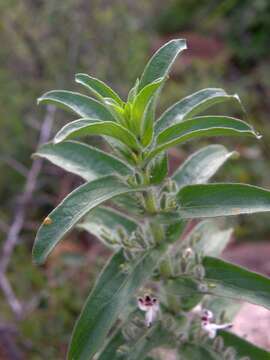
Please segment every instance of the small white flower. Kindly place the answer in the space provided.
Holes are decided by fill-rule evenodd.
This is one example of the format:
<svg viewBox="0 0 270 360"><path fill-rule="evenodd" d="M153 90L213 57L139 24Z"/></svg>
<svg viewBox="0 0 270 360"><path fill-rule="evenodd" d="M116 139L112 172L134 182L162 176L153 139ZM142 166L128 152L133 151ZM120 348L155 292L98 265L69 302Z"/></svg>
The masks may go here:
<svg viewBox="0 0 270 360"><path fill-rule="evenodd" d="M202 311L201 321L201 325L202 329L206 331L208 334L209 338L213 339L216 336L217 330L226 329L228 329L232 327L233 325L229 323L225 324L217 324L209 322L213 319L213 313L210 311L206 309Z"/></svg>
<svg viewBox="0 0 270 360"><path fill-rule="evenodd" d="M148 295L143 296L145 297L140 297L137 302L139 309L145 312L145 322L147 327L151 327L152 324L156 318L159 310L159 305L157 299Z"/></svg>

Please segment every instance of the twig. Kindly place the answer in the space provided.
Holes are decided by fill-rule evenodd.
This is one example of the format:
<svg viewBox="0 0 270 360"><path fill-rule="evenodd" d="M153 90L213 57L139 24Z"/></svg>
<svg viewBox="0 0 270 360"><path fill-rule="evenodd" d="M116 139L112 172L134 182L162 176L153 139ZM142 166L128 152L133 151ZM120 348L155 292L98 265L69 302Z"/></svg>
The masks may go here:
<svg viewBox="0 0 270 360"><path fill-rule="evenodd" d="M28 203L31 201L36 185L38 176L42 166L42 159L35 158L29 171L26 177L25 188L19 199L18 206L16 210L2 249L2 253L0 259L0 286L2 289L11 308L16 315L22 310L5 275L8 266L14 249L19 241L19 236L24 224L26 213ZM40 134L38 142L38 146L48 141L50 136L54 117L55 109L53 106L48 106L45 117L40 130Z"/></svg>

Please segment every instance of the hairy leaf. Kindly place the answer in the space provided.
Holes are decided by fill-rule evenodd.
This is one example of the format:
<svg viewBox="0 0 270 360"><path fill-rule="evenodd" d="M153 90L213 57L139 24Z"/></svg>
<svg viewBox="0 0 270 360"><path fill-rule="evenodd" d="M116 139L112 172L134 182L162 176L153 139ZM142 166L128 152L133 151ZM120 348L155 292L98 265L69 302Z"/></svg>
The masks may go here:
<svg viewBox="0 0 270 360"><path fill-rule="evenodd" d="M180 214L181 218L194 218L213 217L255 213L262 212L266 212L270 211L270 191L264 189L259 187L243 184L233 184L229 183L225 184L220 183L218 184L211 184L191 185L183 187L177 194L177 201L180 206Z"/></svg>
<svg viewBox="0 0 270 360"><path fill-rule="evenodd" d="M160 152L178 144L183 143L189 140L202 137L221 136L255 136L259 137L251 126L240 120L234 118L223 116L204 116L200 117L196 117L178 124L171 126L159 134L156 140L156 147L146 155L146 159L151 158Z"/></svg>
<svg viewBox="0 0 270 360"><path fill-rule="evenodd" d="M103 104L87 96L74 92L62 90L54 90L48 92L43 95L38 99L38 103L48 103L58 105L63 108L70 110L82 117L89 117L105 121L116 121L112 115Z"/></svg>
<svg viewBox="0 0 270 360"><path fill-rule="evenodd" d="M204 257L203 264L206 273L204 278L213 285L209 289L210 293L217 296L226 297L245 301L266 307L266 308L270 309L270 279L261 275L238 266L213 257Z"/></svg>
<svg viewBox="0 0 270 360"><path fill-rule="evenodd" d="M140 134L142 125L141 126L143 115L147 106L154 95L160 87L164 81L164 78L160 78L149 84L144 87L138 94L135 98L134 101L132 108L132 122L134 122L134 129L136 130L137 134Z"/></svg>
<svg viewBox="0 0 270 360"><path fill-rule="evenodd" d="M82 136L91 135L103 135L111 137L120 141L129 147L138 150L140 147L134 135L130 131L119 124L114 122L108 121L98 121L94 119L80 119L69 123L62 128L56 135L54 140L56 144L64 140Z"/></svg>
<svg viewBox="0 0 270 360"><path fill-rule="evenodd" d="M152 57L147 64L140 80L139 87L139 91L147 85L158 79L167 75L172 65L176 58L179 53L187 48L185 39L176 39L170 41L160 48Z"/></svg>
<svg viewBox="0 0 270 360"><path fill-rule="evenodd" d="M117 102L121 107L123 104L123 102L120 98L116 92L103 82L102 81L98 79L82 73L78 73L80 74L76 74L75 78L76 82L81 84L84 86L94 94L98 99L103 100L103 98L110 98Z"/></svg>
<svg viewBox="0 0 270 360"><path fill-rule="evenodd" d="M42 145L34 155L48 160L54 164L70 172L80 176L86 180L90 181L102 176L111 174L128 175L132 174L132 169L122 161L96 148L85 144L73 141L66 141L57 144L49 143Z"/></svg>
<svg viewBox="0 0 270 360"><path fill-rule="evenodd" d="M190 343L185 343L179 347L179 353L181 356L181 360L222 360L223 358L221 354L218 354L213 351L210 347L204 344Z"/></svg>
<svg viewBox="0 0 270 360"><path fill-rule="evenodd" d="M189 245L193 248L195 252L205 255L214 256L219 256L223 250L224 250L228 243L231 238L232 233L233 229L232 228L225 230L220 230L215 222L211 221L203 221L197 224L184 241L183 244L185 246Z"/></svg>
<svg viewBox="0 0 270 360"><path fill-rule="evenodd" d="M78 221L92 209L110 199L118 195L130 192L135 190L130 188L115 176L107 176L85 184L77 188L64 199L48 216L49 221L44 221L37 233L33 249L33 258L35 262L40 264L44 262L49 254L61 239L75 226Z"/></svg>
<svg viewBox="0 0 270 360"><path fill-rule="evenodd" d="M235 154L235 152L229 152L224 146L215 144L207 146L194 153L189 157L186 160L174 173L172 176L173 180L177 183L178 187L182 187L186 185L206 183L218 170L229 158Z"/></svg>
<svg viewBox="0 0 270 360"><path fill-rule="evenodd" d="M155 127L155 133L158 134L162 131L168 127L181 122L188 118L190 118L202 112L210 107L215 104L219 103L233 100L234 101L240 102L238 95L228 95L223 89L215 88L206 88L192 94L182 99L173 105L164 112L157 121Z"/></svg>
<svg viewBox="0 0 270 360"><path fill-rule="evenodd" d="M251 360L270 360L270 352L267 351L253 344L242 338L241 338L234 334L230 332L224 331L220 331L220 335L221 335L224 341L224 345L227 347L232 347L236 350L238 358L246 356Z"/></svg>
<svg viewBox="0 0 270 360"><path fill-rule="evenodd" d="M75 327L70 346L68 360L79 360L92 359L94 355L101 347L111 328L125 307L133 297L135 292L151 275L153 270L160 260L160 259L166 248L162 247L147 251L141 256L131 263L127 263L122 251L116 253L108 263L86 301L85 305Z"/></svg>
<svg viewBox="0 0 270 360"><path fill-rule="evenodd" d="M128 235L137 228L138 224L133 220L121 213L111 208L99 207L94 209L84 218L82 222L77 225L78 228L85 230L94 235L103 241L103 233L105 229L108 233L112 233L116 231L120 226L125 230Z"/></svg>

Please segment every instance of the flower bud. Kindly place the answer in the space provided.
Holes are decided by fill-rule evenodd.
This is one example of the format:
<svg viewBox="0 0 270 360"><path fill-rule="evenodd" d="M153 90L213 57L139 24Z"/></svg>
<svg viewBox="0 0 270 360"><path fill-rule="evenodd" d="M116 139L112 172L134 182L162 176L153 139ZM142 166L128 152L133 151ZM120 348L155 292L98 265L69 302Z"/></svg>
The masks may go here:
<svg viewBox="0 0 270 360"><path fill-rule="evenodd" d="M198 290L203 293L207 293L208 292L208 288L207 284L203 283L199 283L201 284L198 284Z"/></svg>
<svg viewBox="0 0 270 360"><path fill-rule="evenodd" d="M230 347L229 347L225 350L224 355L224 360L235 360L236 356L236 352L234 348Z"/></svg>
<svg viewBox="0 0 270 360"><path fill-rule="evenodd" d="M201 265L196 265L193 270L194 276L199 280L203 280L205 276L205 270L203 266Z"/></svg>

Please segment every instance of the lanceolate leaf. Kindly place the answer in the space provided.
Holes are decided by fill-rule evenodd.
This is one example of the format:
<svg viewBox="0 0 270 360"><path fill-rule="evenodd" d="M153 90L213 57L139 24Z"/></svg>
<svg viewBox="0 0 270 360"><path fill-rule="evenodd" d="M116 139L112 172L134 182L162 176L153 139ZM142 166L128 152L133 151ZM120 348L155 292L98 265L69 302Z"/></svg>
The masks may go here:
<svg viewBox="0 0 270 360"><path fill-rule="evenodd" d="M109 360L113 359L118 360L123 359L124 355L126 354L121 354L120 349L120 347L124 345L126 341L120 328L107 343L103 349L98 357L98 360Z"/></svg>
<svg viewBox="0 0 270 360"><path fill-rule="evenodd" d="M129 147L138 150L140 147L134 135L128 130L119 124L114 122L108 121L98 121L94 119L81 119L69 123L62 128L56 135L54 141L56 143L60 142L67 139L89 135L103 135L111 137L123 143Z"/></svg>
<svg viewBox="0 0 270 360"><path fill-rule="evenodd" d="M231 238L232 233L233 229L220 230L217 225L215 221L206 220L208 221L203 221L196 225L195 227L183 242L181 246L191 246L195 252L205 255L212 256L219 256L223 250L224 250Z"/></svg>
<svg viewBox="0 0 270 360"><path fill-rule="evenodd" d="M213 88L206 88L208 89L203 89L193 94L182 99L173 105L164 112L157 121L155 127L155 133L158 134L162 131L168 127L192 117L202 112L213 105L219 103L233 100L240 103L239 97L236 95L228 95L223 89Z"/></svg>
<svg viewBox="0 0 270 360"><path fill-rule="evenodd" d="M186 160L175 172L172 176L173 179L177 184L180 188L186 185L206 183L218 170L229 158L235 154L235 152L229 152L224 146L220 145L210 145L203 148L196 152L186 159Z"/></svg>
<svg viewBox="0 0 270 360"><path fill-rule="evenodd" d="M160 87L164 80L164 78L161 78L145 86L134 99L134 103L132 107L132 120L134 123L134 127L138 133L136 134L140 134L142 118L145 110L149 102L154 95Z"/></svg>
<svg viewBox="0 0 270 360"><path fill-rule="evenodd" d="M147 159L151 158L160 152L176 145L198 137L223 136L258 136L250 125L240 120L234 118L223 116L203 116L201 117L196 117L178 124L171 126L159 134L156 141L156 146L146 157Z"/></svg>
<svg viewBox="0 0 270 360"><path fill-rule="evenodd" d="M102 100L104 99L102 98L110 98L114 100L121 106L122 106L123 102L115 91L110 88L110 87L100 80L83 73L78 73L80 74L76 74L75 78L76 82L81 84L87 88L89 90L98 98Z"/></svg>
<svg viewBox="0 0 270 360"><path fill-rule="evenodd" d="M89 296L74 329L69 351L68 360L79 360L92 359L94 355L102 346L111 328L125 307L133 297L135 292L151 275L153 270L160 260L162 255L165 251L166 247L162 247L147 251L139 258L131 263L127 263L122 251L114 255L107 265Z"/></svg>
<svg viewBox="0 0 270 360"><path fill-rule="evenodd" d="M255 213L260 212L266 212L270 211L270 191L264 189L259 187L243 184L233 184L229 183L225 184L220 183L218 184L212 184L192 185L183 187L177 194L177 201L180 207L180 214L181 218L194 218L213 217Z"/></svg>
<svg viewBox="0 0 270 360"><path fill-rule="evenodd" d="M133 343L129 351L126 355L124 359L127 360L139 360L144 359L147 354L152 350L158 347L163 347L161 346L173 344L172 337L170 333L159 323L148 330L137 342Z"/></svg>
<svg viewBox="0 0 270 360"><path fill-rule="evenodd" d="M153 138L153 127L155 116L156 105L157 95L155 95L150 101L147 105L143 114L142 119L140 132L141 136L141 141L144 147L146 147L152 142Z"/></svg>
<svg viewBox="0 0 270 360"><path fill-rule="evenodd" d="M113 209L103 207L99 207L94 209L84 218L82 222L76 226L81 229L85 230L103 240L103 231L105 230L110 234L116 231L120 227L124 228L127 234L129 234L136 229L138 225L136 222L125 215Z"/></svg>
<svg viewBox="0 0 270 360"><path fill-rule="evenodd" d="M115 121L115 120L111 113L106 108L104 105L93 99L79 93L69 91L61 90L54 90L46 93L38 99L38 103L49 103L59 105L59 106L72 111L82 117L89 117L106 121Z"/></svg>
<svg viewBox="0 0 270 360"><path fill-rule="evenodd" d="M92 209L110 199L118 195L130 192L135 190L130 188L115 176L106 176L80 186L71 193L48 215L47 220L43 222L38 231L33 248L33 258L35 262L40 264L44 262L49 254L57 244L66 234L70 230L75 226L78 221Z"/></svg>
<svg viewBox="0 0 270 360"><path fill-rule="evenodd" d="M162 182L164 180L168 173L168 157L167 153L162 153L154 159L148 164L148 168L147 170L149 174L151 184L158 184Z"/></svg>
<svg viewBox="0 0 270 360"><path fill-rule="evenodd" d="M90 181L102 176L111 174L128 175L132 173L132 169L122 161L98 149L85 144L73 141L66 141L56 144L50 143L42 145L34 155L48 160L54 164L70 172L80 176L86 180Z"/></svg>
<svg viewBox="0 0 270 360"><path fill-rule="evenodd" d="M218 296L231 298L245 301L266 307L266 308L270 309L270 279L261 275L238 266L213 257L205 257L203 260L203 265L205 269L205 280L211 285L209 288L209 293Z"/></svg>
<svg viewBox="0 0 270 360"><path fill-rule="evenodd" d="M222 331L220 331L219 335L221 335L224 341L224 345L227 347L232 347L236 350L238 358L243 357L245 356L251 360L270 360L270 352L258 347L242 338L241 338L234 334L230 332Z"/></svg>
<svg viewBox="0 0 270 360"><path fill-rule="evenodd" d="M172 65L176 58L179 53L187 48L185 40L181 39L175 39L177 40L172 40L167 43L156 52L149 61L145 68L140 81L139 86L139 90L140 90L150 83L151 83L159 78L163 77L167 75Z"/></svg>

